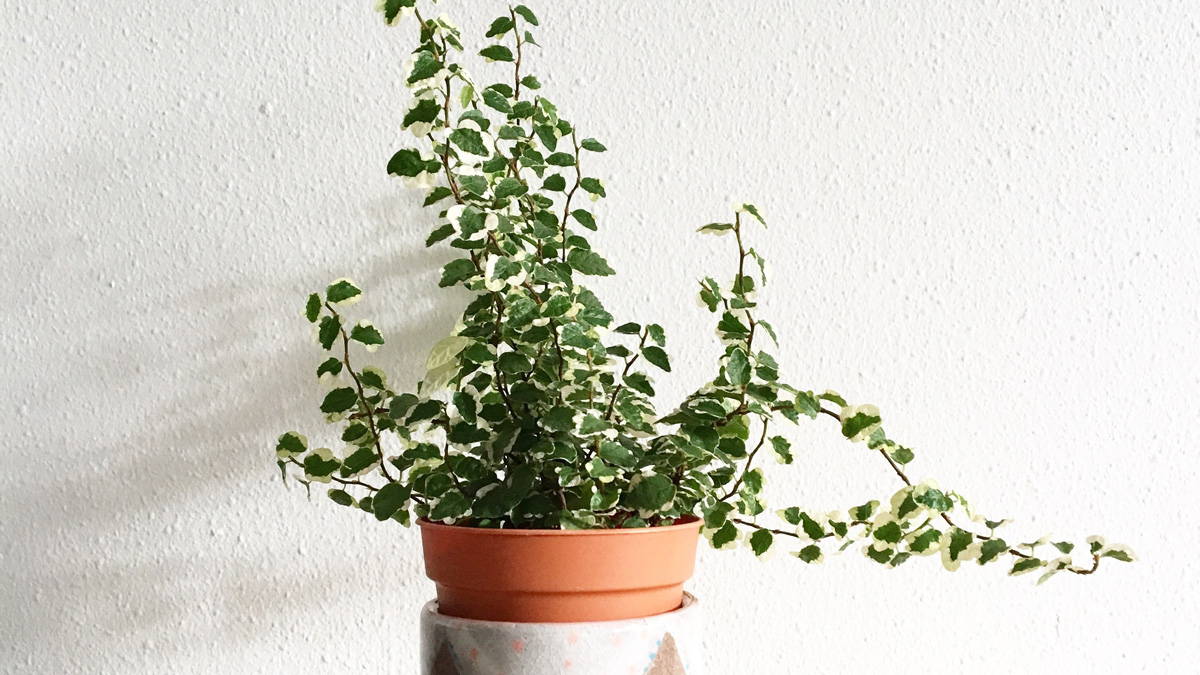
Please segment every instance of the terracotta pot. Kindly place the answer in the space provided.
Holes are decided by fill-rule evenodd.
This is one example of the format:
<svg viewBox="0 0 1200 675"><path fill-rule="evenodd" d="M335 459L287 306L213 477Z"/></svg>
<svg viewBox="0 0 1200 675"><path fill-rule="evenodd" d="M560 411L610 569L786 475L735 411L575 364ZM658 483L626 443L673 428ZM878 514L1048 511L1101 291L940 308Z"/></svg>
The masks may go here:
<svg viewBox="0 0 1200 675"><path fill-rule="evenodd" d="M700 521L692 517L677 525L650 528L583 530L541 530L495 529L448 526L420 520L427 576L436 583L439 613L477 620L544 623L598 621L638 618L672 611L683 605L683 583L693 574Z"/></svg>

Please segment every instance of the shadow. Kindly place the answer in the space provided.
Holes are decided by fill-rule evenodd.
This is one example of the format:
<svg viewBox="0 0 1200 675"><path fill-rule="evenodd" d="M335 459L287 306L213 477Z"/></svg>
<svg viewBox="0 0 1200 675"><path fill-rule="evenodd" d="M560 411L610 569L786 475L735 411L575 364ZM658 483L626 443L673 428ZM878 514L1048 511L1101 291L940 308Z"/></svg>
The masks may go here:
<svg viewBox="0 0 1200 675"><path fill-rule="evenodd" d="M254 643L263 640L266 617L275 629L311 624L335 600L368 612L377 611L368 598L396 598L397 589L424 582L414 537L393 523L379 524L362 512L333 508L316 486L309 501L297 485L282 490L274 458L275 437L294 428L315 442L337 448L340 442L317 410L325 388L315 381L315 367L325 357L300 312L307 294L342 276L352 277L366 292L365 299L345 312L351 318L371 318L388 341L370 360L389 374L396 389L412 386L423 373L428 347L450 330L463 304L460 292L429 293L448 254L429 252L422 246L425 226L402 225L414 213L414 194L400 189L396 197L369 202L370 223L350 246L371 252L359 260L327 263L299 275L258 282L229 278L190 288L162 288L161 297L182 320L176 335L125 331L121 321L98 326L87 338L86 352L98 356L79 376L114 417L137 422L133 427L100 435L86 448L60 447L54 463L73 470L30 477L8 491L2 555L12 588L31 593L25 602L12 601L10 649L29 649L29 662L74 662L80 652L70 633L91 635L113 650L154 648L158 654L196 650L196 644ZM199 606L213 621L184 637L174 633L181 624L192 626ZM171 359L141 362L137 355L156 354L164 339L171 343ZM377 582L345 583L365 570L387 573ZM123 362L124 379L112 379L112 369ZM412 298L410 303L390 304L388 298Z"/></svg>

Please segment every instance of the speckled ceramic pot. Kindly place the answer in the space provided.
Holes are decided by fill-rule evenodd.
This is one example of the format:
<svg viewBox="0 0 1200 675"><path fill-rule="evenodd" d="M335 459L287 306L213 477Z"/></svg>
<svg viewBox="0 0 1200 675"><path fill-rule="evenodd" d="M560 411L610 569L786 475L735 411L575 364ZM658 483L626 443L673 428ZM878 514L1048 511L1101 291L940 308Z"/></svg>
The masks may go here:
<svg viewBox="0 0 1200 675"><path fill-rule="evenodd" d="M613 621L573 623L519 623L484 621L445 616L438 613L436 601L426 604L421 614L421 674L429 675L696 675L700 672L700 641L697 603L692 595L685 595L683 606L673 611L643 618Z"/></svg>

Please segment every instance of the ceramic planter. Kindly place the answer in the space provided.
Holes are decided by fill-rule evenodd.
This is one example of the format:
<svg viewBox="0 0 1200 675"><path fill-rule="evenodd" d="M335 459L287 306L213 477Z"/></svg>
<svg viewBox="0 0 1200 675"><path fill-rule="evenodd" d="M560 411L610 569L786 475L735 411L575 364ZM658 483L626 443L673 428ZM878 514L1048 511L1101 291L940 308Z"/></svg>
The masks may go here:
<svg viewBox="0 0 1200 675"><path fill-rule="evenodd" d="M601 622L569 623L524 623L481 621L452 617L439 613L437 602L427 603L421 617L423 675L631 675L698 675L700 671L700 631L694 597L685 594L682 606L673 611L644 618Z"/></svg>
<svg viewBox="0 0 1200 675"><path fill-rule="evenodd" d="M438 610L442 615L487 621L545 623L608 621L652 616L676 610L683 602L682 584L693 574L700 521L691 517L678 525L648 528L596 530L531 530L458 527L420 521L427 576L436 583Z"/></svg>

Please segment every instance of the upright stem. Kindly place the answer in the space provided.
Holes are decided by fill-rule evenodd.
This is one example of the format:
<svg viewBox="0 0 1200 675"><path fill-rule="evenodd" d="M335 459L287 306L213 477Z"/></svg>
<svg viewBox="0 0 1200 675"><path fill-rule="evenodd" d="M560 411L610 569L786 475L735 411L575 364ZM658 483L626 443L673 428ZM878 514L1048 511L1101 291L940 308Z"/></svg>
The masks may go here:
<svg viewBox="0 0 1200 675"><path fill-rule="evenodd" d="M376 426L372 405L367 402L364 389L357 374L352 367L350 360L349 337L347 332L342 324L340 315L335 311L331 304L327 302L324 306L338 319L339 329L343 345L343 362L355 385L358 395L359 404L364 410L376 449L379 457L381 472L389 482L395 482L387 468L387 462L383 452L379 433Z"/></svg>

